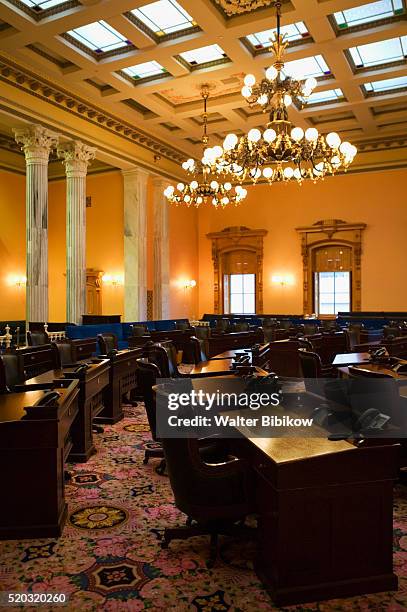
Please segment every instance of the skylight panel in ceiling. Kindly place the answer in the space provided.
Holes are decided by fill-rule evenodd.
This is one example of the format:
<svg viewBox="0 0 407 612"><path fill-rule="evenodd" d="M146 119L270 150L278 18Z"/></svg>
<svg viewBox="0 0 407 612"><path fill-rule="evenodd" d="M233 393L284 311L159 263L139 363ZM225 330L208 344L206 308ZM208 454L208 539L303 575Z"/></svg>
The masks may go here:
<svg viewBox="0 0 407 612"><path fill-rule="evenodd" d="M68 31L67 34L93 51L97 53L104 53L125 47L132 44L130 40L129 42L125 37L103 20L96 22Z"/></svg>
<svg viewBox="0 0 407 612"><path fill-rule="evenodd" d="M349 51L351 57L356 68L367 68L383 64L401 61L407 57L407 36L404 36L350 48Z"/></svg>
<svg viewBox="0 0 407 612"><path fill-rule="evenodd" d="M188 29L197 25L191 16L182 7L176 0L160 0L130 11L131 14L147 26L147 28L157 35L160 36Z"/></svg>
<svg viewBox="0 0 407 612"><path fill-rule="evenodd" d="M307 37L309 34L307 28L303 22L297 22L297 23L286 25L281 27L281 33L286 35L287 40L291 42ZM248 35L246 39L257 49L267 48L271 46L271 40L276 30L276 28Z"/></svg>
<svg viewBox="0 0 407 612"><path fill-rule="evenodd" d="M66 3L67 0L21 0L23 4L35 10L45 10Z"/></svg>
<svg viewBox="0 0 407 612"><path fill-rule="evenodd" d="M162 65L155 61L146 62L122 69L122 72L135 79L142 79L151 77L167 73L166 69Z"/></svg>
<svg viewBox="0 0 407 612"><path fill-rule="evenodd" d="M307 105L330 102L340 101L344 99L344 95L342 90L339 88L318 92L314 92L307 98L302 101Z"/></svg>
<svg viewBox="0 0 407 612"><path fill-rule="evenodd" d="M407 76L399 77L372 82L366 83L363 86L365 93L372 95L373 94L383 94L401 89L407 88Z"/></svg>
<svg viewBox="0 0 407 612"><path fill-rule="evenodd" d="M317 77L331 75L331 72L322 55L318 55L289 62L285 64L283 71L286 74L301 80L312 76Z"/></svg>
<svg viewBox="0 0 407 612"><path fill-rule="evenodd" d="M371 3L334 13L334 18L339 29L344 29L396 16L404 12L403 1L401 0L380 0Z"/></svg>
<svg viewBox="0 0 407 612"><path fill-rule="evenodd" d="M189 51L181 53L179 56L192 66L196 66L205 64L213 61L220 60L227 58L226 54L221 47L215 44Z"/></svg>

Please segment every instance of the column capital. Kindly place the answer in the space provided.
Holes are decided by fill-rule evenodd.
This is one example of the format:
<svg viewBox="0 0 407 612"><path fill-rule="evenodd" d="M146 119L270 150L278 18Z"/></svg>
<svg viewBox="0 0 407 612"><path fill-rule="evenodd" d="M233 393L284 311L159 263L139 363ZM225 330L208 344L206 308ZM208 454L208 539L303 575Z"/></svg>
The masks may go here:
<svg viewBox="0 0 407 612"><path fill-rule="evenodd" d="M125 181L138 180L142 180L147 181L150 175L150 173L142 168L138 167L135 167L137 168L126 170L122 170L121 172L123 177Z"/></svg>
<svg viewBox="0 0 407 612"><path fill-rule="evenodd" d="M22 145L22 150L24 151L27 164L39 163L48 164L49 156L51 149L57 146L58 142L58 134L51 131L40 125L31 125L23 128L14 128L13 130L16 142Z"/></svg>
<svg viewBox="0 0 407 612"><path fill-rule="evenodd" d="M82 178L86 176L89 163L95 158L97 149L87 145L80 141L70 141L72 142L63 143L59 146L57 152L59 158L64 162L67 177L72 178Z"/></svg>

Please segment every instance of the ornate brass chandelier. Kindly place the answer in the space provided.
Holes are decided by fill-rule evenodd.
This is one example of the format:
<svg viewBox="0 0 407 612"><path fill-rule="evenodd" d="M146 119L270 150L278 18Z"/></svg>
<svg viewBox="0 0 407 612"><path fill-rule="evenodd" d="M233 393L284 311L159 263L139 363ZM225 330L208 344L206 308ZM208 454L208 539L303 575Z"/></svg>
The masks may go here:
<svg viewBox="0 0 407 612"><path fill-rule="evenodd" d="M276 1L277 31L272 44L274 63L266 70L266 77L258 85L253 74L246 75L242 92L250 106L261 105L264 112L269 112L270 120L263 133L257 128L251 129L247 135L239 139L235 134L227 134L223 144L223 156L212 154L212 162L216 157L218 168L231 173L241 182L249 177L255 184L262 176L270 183L283 181L296 180L300 183L305 179L310 178L316 180L328 175L333 175L339 170L347 170L357 152L357 148L348 142L343 142L337 133L331 132L325 137L315 128L309 128L305 131L300 127L296 127L289 121L287 108L294 102L301 109L304 101L309 97L317 83L316 79L312 77L303 82L285 74L283 56L288 44L281 32L281 1Z"/></svg>
<svg viewBox="0 0 407 612"><path fill-rule="evenodd" d="M238 205L247 195L247 190L240 185L233 186L230 181L221 182L218 175L220 170L219 161L223 153L222 147L218 146L208 149L207 118L207 100L209 96L209 86L203 86L201 92L204 103L202 145L203 143L203 157L199 162L191 158L182 163L182 167L192 178L190 183L178 183L176 187L170 185L164 190L164 194L169 202L198 207L203 203L209 202L216 208L223 208L229 204ZM222 167L221 174L227 173L227 169Z"/></svg>

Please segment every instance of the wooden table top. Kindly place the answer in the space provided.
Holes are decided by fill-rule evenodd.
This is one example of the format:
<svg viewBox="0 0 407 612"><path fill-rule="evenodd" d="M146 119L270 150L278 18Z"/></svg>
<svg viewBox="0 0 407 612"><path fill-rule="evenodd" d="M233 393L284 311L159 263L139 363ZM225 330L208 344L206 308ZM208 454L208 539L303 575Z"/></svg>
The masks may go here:
<svg viewBox="0 0 407 612"><path fill-rule="evenodd" d="M44 390L39 390L37 391L30 391L26 392L5 394L0 396L0 422L13 421L18 421L27 416L27 414L24 408L33 405L44 396Z"/></svg>
<svg viewBox="0 0 407 612"><path fill-rule="evenodd" d="M69 378L69 373L74 373L78 366L87 363L89 368L85 371L88 376L99 369L103 369L104 370L110 366L110 361L107 359L101 359L94 363L93 363L88 360L85 360L72 366L63 367L62 369L49 370L32 378L27 380L24 384L28 385L39 384L46 384L55 380Z"/></svg>
<svg viewBox="0 0 407 612"><path fill-rule="evenodd" d="M357 449L354 445L346 441L340 440L336 441L332 441L325 438L287 437L275 438L263 438L251 437L244 432L245 427L237 427L238 430L275 463L280 464L296 461L304 460L340 452L344 452Z"/></svg>
<svg viewBox="0 0 407 612"><path fill-rule="evenodd" d="M352 365L358 365L368 363L370 359L371 355L367 352L361 353L353 353L337 354L334 359L333 364L334 366L338 367Z"/></svg>
<svg viewBox="0 0 407 612"><path fill-rule="evenodd" d="M196 375L197 374L219 374L228 373L231 371L232 357L227 359L219 359L200 362L199 364L195 365L190 374Z"/></svg>
<svg viewBox="0 0 407 612"><path fill-rule="evenodd" d="M251 351L250 349L231 349L217 355L211 358L211 360L216 359L216 360L225 359L232 359L238 356L245 355L249 355L250 357Z"/></svg>

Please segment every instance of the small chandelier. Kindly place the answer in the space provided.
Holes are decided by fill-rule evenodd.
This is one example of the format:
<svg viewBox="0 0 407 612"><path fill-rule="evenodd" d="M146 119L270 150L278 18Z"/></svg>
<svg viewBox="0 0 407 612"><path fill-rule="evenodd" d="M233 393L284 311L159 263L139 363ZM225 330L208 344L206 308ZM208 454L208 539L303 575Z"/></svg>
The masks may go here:
<svg viewBox="0 0 407 612"><path fill-rule="evenodd" d="M204 150L202 159L198 162L191 158L182 163L182 167L192 178L190 183L178 183L176 187L169 185L164 191L164 195L169 202L198 207L203 203L209 202L216 208L223 208L229 204L238 205L247 195L247 190L240 185L233 186L231 182L220 182L218 174L227 172L225 168L221 167L221 157L223 153L222 147L218 146L211 148L207 147L208 142L207 127L207 100L209 96L209 86L203 86L201 94L204 102L203 123L203 132L202 141Z"/></svg>
<svg viewBox="0 0 407 612"><path fill-rule="evenodd" d="M327 175L333 175L339 170L347 170L357 152L357 148L348 142L342 142L338 134L333 132L324 137L314 128L309 128L305 131L300 127L296 127L289 121L287 108L294 102L302 109L304 99L308 98L317 84L316 78L310 77L303 83L283 73L284 63L283 56L288 44L280 30L281 12L281 2L276 0L277 32L272 44L272 49L275 58L273 64L266 72L266 77L257 86L254 75L246 75L242 92L251 107L260 103L264 112L268 111L270 119L263 134L258 128L251 129L247 135L239 139L235 134L227 134L223 144L223 156L219 156L218 163L225 172L230 172L242 181L249 177L254 183L263 176L270 183L283 181L296 180L300 183L309 177L315 181Z"/></svg>

